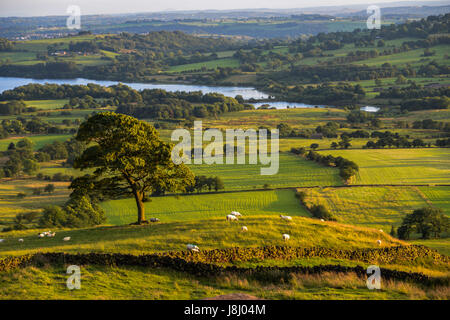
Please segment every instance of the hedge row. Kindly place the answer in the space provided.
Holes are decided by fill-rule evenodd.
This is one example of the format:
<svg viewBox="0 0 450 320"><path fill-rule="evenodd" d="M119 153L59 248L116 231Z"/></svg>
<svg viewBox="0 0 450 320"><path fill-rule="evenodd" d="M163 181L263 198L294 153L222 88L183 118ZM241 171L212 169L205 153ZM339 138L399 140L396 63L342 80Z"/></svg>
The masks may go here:
<svg viewBox="0 0 450 320"><path fill-rule="evenodd" d="M306 274L319 274L324 272L347 273L352 272L362 278L366 277L366 269L361 266L349 267L338 265L300 266L282 267L271 267L259 266L252 268L230 266L224 267L216 264L192 261L188 261L184 259L163 254L156 254L136 256L135 255L114 253L108 254L97 253L79 254L53 253L44 253L19 257L10 257L0 261L0 271L9 270L13 268L34 265L40 266L48 264L57 265L66 265L70 264L81 265L88 265L90 264L108 266L138 266L156 268L167 268L178 271L188 273L195 276L210 277L215 277L228 274L233 274L241 276L252 277L260 281L278 282L282 280L288 281L292 275L297 273ZM416 282L426 286L441 285L450 285L450 278L432 278L420 273L413 273L381 268L381 275L383 280L394 280Z"/></svg>
<svg viewBox="0 0 450 320"><path fill-rule="evenodd" d="M420 259L426 259L435 263L450 263L450 257L439 254L436 250L420 245L410 245L408 246L399 246L380 248L365 248L350 250L316 247L305 248L301 247L279 246L251 247L246 247L242 248L238 247L221 249L203 250L199 252L183 251L175 251L138 256L125 254L108 254L102 255L94 253L74 255L59 253L47 253L39 255L27 255L19 257L9 257L5 259L0 259L0 271L8 270L12 268L19 267L32 261L37 262L38 257L46 258L51 263L57 262L56 258L63 257L70 259L76 257L78 263L109 265L107 258L115 263L123 259L130 259L136 265L143 265L138 261L144 261L144 265L150 259L161 259L165 258L172 259L180 259L188 262L205 263L220 263L218 264L256 260L264 260L268 259L283 260L289 260L301 258L309 258L316 257L341 259L357 261L368 263L390 264L398 262L410 262ZM96 261L97 257L102 260Z"/></svg>

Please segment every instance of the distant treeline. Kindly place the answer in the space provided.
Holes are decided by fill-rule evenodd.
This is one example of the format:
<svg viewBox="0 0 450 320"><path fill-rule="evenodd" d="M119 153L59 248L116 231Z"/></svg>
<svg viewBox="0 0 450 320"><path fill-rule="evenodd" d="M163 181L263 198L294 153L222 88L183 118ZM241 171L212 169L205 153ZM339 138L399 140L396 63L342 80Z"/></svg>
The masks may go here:
<svg viewBox="0 0 450 320"><path fill-rule="evenodd" d="M134 104L120 104L116 112L133 116L137 118L176 119L189 119L194 117L201 118L218 115L226 112L239 111L246 109L252 109L254 106L241 104L235 98L227 97L221 94L215 93L202 94L202 92L170 92L159 89L145 89L140 92L142 97L142 102Z"/></svg>
<svg viewBox="0 0 450 320"><path fill-rule="evenodd" d="M365 96L365 92L361 85L357 84L355 85L343 83L335 85L322 84L314 87L312 86L303 86L299 85L293 86L288 86L270 80L264 85L263 89L272 93L279 99L282 99L288 101L300 101L312 104L323 104L340 105L348 103L354 103Z"/></svg>
<svg viewBox="0 0 450 320"><path fill-rule="evenodd" d="M408 87L392 87L381 90L378 96L380 98L391 99L389 98L407 99L411 99L440 96L450 96L450 86L440 86L438 83L436 87L431 86L427 87L424 87L415 83L411 83Z"/></svg>
<svg viewBox="0 0 450 320"><path fill-rule="evenodd" d="M34 117L30 119L26 119L21 117L16 118L18 119L3 119L0 123L0 139L6 138L11 135L21 135L30 133L33 134L61 134L68 133L72 134L76 132L76 129L72 128L71 129L61 126L52 124L45 121L37 117Z"/></svg>

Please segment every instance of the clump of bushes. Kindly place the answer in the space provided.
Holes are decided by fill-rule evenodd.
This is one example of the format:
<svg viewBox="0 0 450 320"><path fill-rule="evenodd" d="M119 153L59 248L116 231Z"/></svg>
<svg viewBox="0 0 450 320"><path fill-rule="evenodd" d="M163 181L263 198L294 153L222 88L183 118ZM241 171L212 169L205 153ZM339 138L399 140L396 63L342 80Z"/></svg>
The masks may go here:
<svg viewBox="0 0 450 320"><path fill-rule="evenodd" d="M306 193L302 191L296 192L296 196L300 201L307 209L311 214L313 217L330 221L336 221L336 218L330 213L326 207L320 204L309 207L308 206L305 200L306 200Z"/></svg>
<svg viewBox="0 0 450 320"><path fill-rule="evenodd" d="M83 196L72 198L62 207L58 206L50 206L46 207L39 221L39 225L43 227L71 227L75 228L93 226L106 222L106 216L104 211L95 201L91 201L90 197L84 194Z"/></svg>
<svg viewBox="0 0 450 320"><path fill-rule="evenodd" d="M335 219L330 212L329 212L325 206L318 204L320 205L314 205L308 209L315 218L327 220L332 221L336 221L336 217Z"/></svg>

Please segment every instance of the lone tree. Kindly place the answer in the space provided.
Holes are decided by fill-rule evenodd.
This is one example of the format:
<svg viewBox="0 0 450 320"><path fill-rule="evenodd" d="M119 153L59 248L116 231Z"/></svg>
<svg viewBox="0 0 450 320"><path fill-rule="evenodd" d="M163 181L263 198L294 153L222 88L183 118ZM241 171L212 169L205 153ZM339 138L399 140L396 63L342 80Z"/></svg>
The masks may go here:
<svg viewBox="0 0 450 320"><path fill-rule="evenodd" d="M148 223L145 218L144 200L148 194L158 191L183 191L195 181L192 173L184 164L176 165L171 160L172 145L164 142L160 138L155 128L147 123L130 116L109 112L105 112L94 115L80 125L76 139L90 146L74 162L74 167L82 170L94 168L93 174L78 178L72 182L71 187L77 193L97 196L114 197L128 195L132 195L136 202L138 214L137 224Z"/></svg>

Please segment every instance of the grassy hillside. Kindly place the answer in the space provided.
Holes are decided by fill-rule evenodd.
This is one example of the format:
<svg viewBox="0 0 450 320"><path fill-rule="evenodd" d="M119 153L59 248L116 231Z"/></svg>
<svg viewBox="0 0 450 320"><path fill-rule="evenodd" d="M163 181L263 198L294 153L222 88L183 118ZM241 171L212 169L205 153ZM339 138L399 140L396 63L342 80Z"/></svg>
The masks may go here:
<svg viewBox="0 0 450 320"><path fill-rule="evenodd" d="M209 278L191 276L185 273L144 267L118 267L84 266L81 270L81 290L67 290L65 283L67 279L64 266L39 268L29 267L4 273L0 277L2 285L0 292L0 299L96 299L100 300L131 299L135 300L148 299L154 300L171 299L202 299L219 295L237 293L249 294L264 299L381 299L448 299L448 290L441 288L432 290L408 283L392 281L383 282L383 290L368 290L364 280L351 273L313 275L293 274L289 282L268 284L250 278L233 276L234 275Z"/></svg>
<svg viewBox="0 0 450 320"><path fill-rule="evenodd" d="M377 239L382 239L382 246L390 246L404 243L374 229L353 226L330 222L322 222L315 219L296 216L291 222L286 222L277 216L264 214L258 215L245 215L237 222L227 222L225 218L226 211L221 218L207 218L172 222L168 221L161 215L161 222L146 226L97 227L97 228L58 231L54 238L38 238L35 230L15 231L2 235L6 240L0 244L0 256L21 255L26 253L55 251L60 252L117 252L138 254L144 253L185 250L187 243L198 244L201 249L206 249L274 245L283 245L287 243L282 240L282 234L287 233L291 235L288 245L306 247L317 246L343 249L360 248L375 248ZM244 233L240 230L243 225L248 226L248 232ZM70 236L71 240L67 242L61 241L65 236ZM24 242L18 242L18 238L23 238Z"/></svg>

